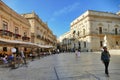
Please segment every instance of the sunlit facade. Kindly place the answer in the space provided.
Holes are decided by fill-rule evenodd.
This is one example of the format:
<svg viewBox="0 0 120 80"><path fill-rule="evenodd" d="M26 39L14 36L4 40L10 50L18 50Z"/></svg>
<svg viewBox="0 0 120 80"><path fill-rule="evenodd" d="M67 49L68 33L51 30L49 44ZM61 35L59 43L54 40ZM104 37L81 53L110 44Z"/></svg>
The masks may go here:
<svg viewBox="0 0 120 80"><path fill-rule="evenodd" d="M42 45L46 45L55 46L57 42L57 41L56 37L53 33L49 28L47 24L48 23L44 23L35 12L31 12L33 13L23 14L21 15L26 18L30 23L31 27L31 42Z"/></svg>
<svg viewBox="0 0 120 80"><path fill-rule="evenodd" d="M5 4L1 1L0 2L0 39L13 40L17 41L30 42L31 40L31 35L30 31L31 27L28 20L27 20L23 17L10 8ZM10 52L10 47L0 44L0 51L1 53L5 51L6 52ZM14 45L13 47L15 47Z"/></svg>
<svg viewBox="0 0 120 80"><path fill-rule="evenodd" d="M26 44L28 44L27 42L31 43L31 42L35 44L41 45L43 45L39 47L42 48L49 48L53 49L54 48L55 50L57 42L56 36L53 33L49 28L46 22L45 24L38 16L38 15L33 12L28 14L25 14L21 15L17 13L9 7L4 3L1 0L0 2L0 39L6 40L10 42L11 41L16 42L17 41L22 42L26 42ZM8 45L0 44L0 52L3 53L11 53L11 51L10 51L12 47L16 47L16 49L19 49L20 46L16 44L12 45L12 42L11 42L10 46L8 43ZM26 45L27 46L22 45L23 48L24 46L24 50L26 51L29 49L26 47L31 47ZM37 47L39 48L38 45Z"/></svg>
<svg viewBox="0 0 120 80"><path fill-rule="evenodd" d="M74 43L74 48L71 45L71 49L77 49L81 49L81 51L96 51L101 49L105 44L104 45L105 41L105 35L106 37L106 46L110 49L114 49L119 48L120 44L120 18L119 13L117 14L112 13L104 12L89 10L87 11L83 14L71 22L70 27L70 32L72 36L71 36L67 38L70 38L74 40L73 45Z"/></svg>
<svg viewBox="0 0 120 80"><path fill-rule="evenodd" d="M64 33L64 34L60 36L58 40L59 40L60 48L61 51L68 51L71 47L70 43L71 45L70 38L70 32L68 32Z"/></svg>
<svg viewBox="0 0 120 80"><path fill-rule="evenodd" d="M1 1L0 4L0 38L3 38L11 40L17 40L30 42L30 35L31 37L30 30L31 27L28 21L20 15L18 14L6 5Z"/></svg>

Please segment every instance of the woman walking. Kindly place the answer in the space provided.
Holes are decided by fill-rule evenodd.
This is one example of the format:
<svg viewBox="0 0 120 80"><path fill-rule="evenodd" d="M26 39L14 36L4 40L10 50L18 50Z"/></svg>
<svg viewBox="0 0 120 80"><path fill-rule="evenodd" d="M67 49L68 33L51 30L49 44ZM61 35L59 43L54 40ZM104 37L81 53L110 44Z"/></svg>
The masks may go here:
<svg viewBox="0 0 120 80"><path fill-rule="evenodd" d="M76 57L80 57L80 50L76 50L75 53Z"/></svg>
<svg viewBox="0 0 120 80"><path fill-rule="evenodd" d="M108 68L110 60L110 55L108 51L107 52L107 47L103 47L103 52L101 54L101 59L105 66L105 73L109 78L109 73Z"/></svg>

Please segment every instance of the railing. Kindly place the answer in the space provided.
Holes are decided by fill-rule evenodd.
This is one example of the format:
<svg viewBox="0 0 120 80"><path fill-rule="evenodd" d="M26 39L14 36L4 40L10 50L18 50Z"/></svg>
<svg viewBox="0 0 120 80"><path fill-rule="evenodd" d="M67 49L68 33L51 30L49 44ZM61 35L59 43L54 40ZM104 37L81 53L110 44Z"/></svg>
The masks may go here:
<svg viewBox="0 0 120 80"><path fill-rule="evenodd" d="M24 42L25 40L29 41L31 39L29 37L23 36L22 39Z"/></svg>
<svg viewBox="0 0 120 80"><path fill-rule="evenodd" d="M98 33L100 32L90 32L90 34L104 35L106 34L111 35L120 35L120 33L115 34L117 33L107 32Z"/></svg>
<svg viewBox="0 0 120 80"><path fill-rule="evenodd" d="M14 38L21 38L21 35L19 34L14 34Z"/></svg>
<svg viewBox="0 0 120 80"><path fill-rule="evenodd" d="M120 34L120 33L115 34L117 33L107 32L103 32L101 33L93 31L88 33L82 34L81 34L78 36L76 36L76 40L78 38L85 37L89 35L97 35L101 36L108 35L119 36ZM75 40L74 36L73 39L70 40L73 41Z"/></svg>
<svg viewBox="0 0 120 80"><path fill-rule="evenodd" d="M17 34L7 30L4 30L0 29L0 36L3 37L7 37L5 38L9 37L7 38L12 38L12 37L17 39L21 39L21 35L19 34ZM30 37L24 36L22 38L23 41L27 40L28 42L30 39Z"/></svg>
<svg viewBox="0 0 120 80"><path fill-rule="evenodd" d="M7 36L12 37L13 33L7 30L0 30L0 36Z"/></svg>

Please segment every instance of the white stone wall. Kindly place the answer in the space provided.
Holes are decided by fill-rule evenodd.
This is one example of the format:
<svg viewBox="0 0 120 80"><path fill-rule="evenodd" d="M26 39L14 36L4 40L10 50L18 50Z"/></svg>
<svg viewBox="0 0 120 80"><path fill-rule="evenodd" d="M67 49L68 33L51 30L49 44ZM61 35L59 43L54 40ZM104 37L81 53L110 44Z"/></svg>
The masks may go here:
<svg viewBox="0 0 120 80"><path fill-rule="evenodd" d="M80 36L74 36L80 39L79 40L81 43L81 48L82 50L86 50L90 51L90 50L94 51L96 50L100 50L101 47L100 42L100 41L104 42L104 39L103 39L105 35L109 35L108 43L108 47L112 48L112 47L114 48L117 40L119 45L120 41L119 43L120 39L119 41L119 34L117 37L115 34L115 28L117 28L117 33L120 34L120 17L117 15L110 13L103 12L91 11L87 11L87 12L76 19L71 23L71 28L70 32L76 31L76 32L80 31ZM102 34L99 33L99 27L102 27ZM84 42L86 42L86 47L84 47ZM114 43L109 43L112 42Z"/></svg>
<svg viewBox="0 0 120 80"><path fill-rule="evenodd" d="M120 16L119 16L116 14L105 12L97 11L93 11L89 10L91 11L87 11L83 14L79 16L79 17L72 21L70 25L71 25L70 30L70 36L66 36L66 38L75 38L76 40L72 42L71 47L71 49L74 48L74 43L76 48L80 47L79 46L78 42L80 42L81 51L96 51L100 50L102 46L101 45L101 41L103 46L104 40L104 36L107 35L107 47L110 49L116 48L117 45L117 49L119 45L120 47ZM100 28L101 26L102 31L101 35L100 33ZM117 36L115 33L115 29L117 29ZM85 44L86 42L86 46L85 48ZM119 43L118 44L118 45L115 44ZM78 34L79 32L79 36Z"/></svg>

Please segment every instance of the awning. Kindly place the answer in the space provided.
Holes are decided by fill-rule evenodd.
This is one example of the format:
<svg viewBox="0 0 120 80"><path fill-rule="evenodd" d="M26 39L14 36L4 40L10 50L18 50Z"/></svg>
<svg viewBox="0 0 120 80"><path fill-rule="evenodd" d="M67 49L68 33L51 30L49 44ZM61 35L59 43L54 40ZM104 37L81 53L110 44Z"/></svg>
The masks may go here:
<svg viewBox="0 0 120 80"><path fill-rule="evenodd" d="M20 41L16 40L10 40L4 39L0 39L0 45L5 46L14 46L18 47L16 46L21 47L29 47L42 48L53 48L53 46L49 45L40 45L35 43L27 42Z"/></svg>
<svg viewBox="0 0 120 80"><path fill-rule="evenodd" d="M1 39L0 40L0 45L5 46L15 46L28 47L39 47L37 44L29 42L26 42L14 40Z"/></svg>
<svg viewBox="0 0 120 80"><path fill-rule="evenodd" d="M44 48L53 48L53 46L49 45L39 45L39 47Z"/></svg>

